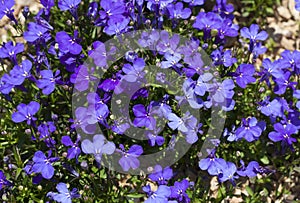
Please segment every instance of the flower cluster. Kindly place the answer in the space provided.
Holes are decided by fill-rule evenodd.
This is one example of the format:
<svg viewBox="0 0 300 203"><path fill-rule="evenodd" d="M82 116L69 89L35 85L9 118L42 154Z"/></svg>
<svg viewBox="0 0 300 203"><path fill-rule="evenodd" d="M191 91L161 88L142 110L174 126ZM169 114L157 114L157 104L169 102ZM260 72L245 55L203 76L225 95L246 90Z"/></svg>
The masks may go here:
<svg viewBox="0 0 300 203"><path fill-rule="evenodd" d="M5 69L1 72L0 85L1 98L6 115L4 124L0 124L9 143L3 142L4 154L8 154L5 170L0 170L0 190L13 197L31 198L36 201L42 198L59 202L86 201L94 202L98 199L117 197L119 202L126 201L123 197L143 197L146 203L196 202L196 195L190 195L198 192L201 176L216 176L220 184L227 182L235 187L241 178L251 178L272 173L270 163L262 161L262 157L253 151L260 147L274 149L274 154L265 151L270 157L298 151L297 145L300 126L300 52L296 50L286 50L274 61L262 55L268 51L264 44L269 34L257 24L252 24L248 27L241 27L235 23L234 7L225 0L217 0L211 10L205 10L205 0L139 0L135 1L119 0L84 1L78 0L41 0L42 9L35 15L24 8L25 21L24 42L7 41L0 46L0 63ZM17 30L20 23L13 13L14 0L0 1L0 19L7 15ZM34 194L11 186L25 184L48 189L45 193ZM192 146L185 155L186 160L178 159L178 141L183 147ZM133 175L126 177L119 172L145 175L145 163L150 174L141 180ZM239 38L239 51L228 44L229 39ZM165 150L153 163L146 155ZM178 162L174 164L164 160L173 151ZM197 178L183 172L182 168L197 170ZM124 189L119 185L127 181L134 187ZM238 151L243 151L243 156L229 156ZM300 10L300 2L296 0L296 9ZM219 122L213 123L216 116ZM218 130L222 136L217 137ZM202 145L207 148L201 150Z"/></svg>

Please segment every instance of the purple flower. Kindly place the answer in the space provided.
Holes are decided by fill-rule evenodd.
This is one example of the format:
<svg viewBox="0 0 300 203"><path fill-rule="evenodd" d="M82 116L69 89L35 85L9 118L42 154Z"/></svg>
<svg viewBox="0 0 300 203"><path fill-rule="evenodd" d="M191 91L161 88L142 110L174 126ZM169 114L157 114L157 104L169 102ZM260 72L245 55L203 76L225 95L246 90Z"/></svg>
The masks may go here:
<svg viewBox="0 0 300 203"><path fill-rule="evenodd" d="M74 87L79 91L84 91L88 89L91 82L92 81L96 80L96 78L97 77L93 76L94 70L93 68L90 68L85 65L80 65L76 71L71 75L70 81L75 84Z"/></svg>
<svg viewBox="0 0 300 203"><path fill-rule="evenodd" d="M209 84L209 92L213 93L212 94L212 99L217 102L220 103L225 102L227 98L228 99L232 99L233 95L234 95L234 91L233 90L235 86L233 80L229 79L225 79L222 83L216 82L213 84Z"/></svg>
<svg viewBox="0 0 300 203"><path fill-rule="evenodd" d="M282 75L283 76L275 79L276 85L274 89L274 93L278 94L280 95L285 93L287 88L290 87L291 89L295 89L295 87L297 84L297 82L292 82L290 81L291 73L288 71Z"/></svg>
<svg viewBox="0 0 300 203"><path fill-rule="evenodd" d="M177 115L173 113L169 113L167 117L168 121L169 119L168 126L173 130L178 129L179 131L184 132L188 132L189 128L188 129L190 121L194 118L190 113L190 112L187 111L182 118L178 117Z"/></svg>
<svg viewBox="0 0 300 203"><path fill-rule="evenodd" d="M268 136L272 141L277 142L282 141L280 142L288 144L291 147L293 143L293 142L297 142L297 139L296 139L290 136L293 134L295 134L299 131L298 130L294 125L289 123L287 124L276 123L275 125L274 123L274 129L275 131L270 132Z"/></svg>
<svg viewBox="0 0 300 203"><path fill-rule="evenodd" d="M52 71L53 70L42 70L40 73L40 75L43 77L36 82L38 88L42 89L43 94L47 95L51 94L54 90L55 88L55 84L61 77L59 76L60 72L59 70L56 71L54 75Z"/></svg>
<svg viewBox="0 0 300 203"><path fill-rule="evenodd" d="M244 177L246 176L250 178L256 177L258 173L260 173L261 170L259 169L261 168L257 161L252 161L247 165L249 166L245 167L244 162L242 160L240 161L242 164L242 168L241 168L237 170L237 174Z"/></svg>
<svg viewBox="0 0 300 203"><path fill-rule="evenodd" d="M108 35L118 35L126 31L126 29L130 21L128 18L123 17L119 19L116 21L112 19L108 20L107 26L104 28L104 32Z"/></svg>
<svg viewBox="0 0 300 203"><path fill-rule="evenodd" d="M51 37L49 33L48 34L48 29L42 26L32 22L31 22L29 23L28 24L28 28L27 26L28 31L24 32L23 36L26 41L34 43L35 42L39 41L44 42L48 41Z"/></svg>
<svg viewBox="0 0 300 203"><path fill-rule="evenodd" d="M163 169L162 168L160 165L156 165L154 169L154 172L149 175L149 178L153 181L157 182L158 185L167 185L169 180L173 177L173 170L169 167L167 167Z"/></svg>
<svg viewBox="0 0 300 203"><path fill-rule="evenodd" d="M235 186L235 179L239 178L238 177L238 176L234 174L237 172L237 169L235 164L231 162L227 162L227 164L222 167L222 171L218 176L218 178L220 182L224 182L228 180Z"/></svg>
<svg viewBox="0 0 300 203"><path fill-rule="evenodd" d="M110 155L113 154L116 149L115 145L113 142L107 141L105 137L101 134L95 134L93 138L93 142L92 142L88 139L84 139L81 144L82 151L87 154L93 154L97 162L100 163L102 158L102 154L106 154Z"/></svg>
<svg viewBox="0 0 300 203"><path fill-rule="evenodd" d="M147 203L168 203L168 199L171 194L171 190L168 186L162 185L161 184L155 192L154 193L151 189L150 185L147 185L143 187L143 191L148 194L148 199L144 202Z"/></svg>
<svg viewBox="0 0 300 203"><path fill-rule="evenodd" d="M232 56L231 50L227 50L224 52L222 47L218 49L217 49L212 52L211 57L213 59L214 63L214 65L224 65L225 67L229 67L233 65L233 64L237 62L237 59L233 57Z"/></svg>
<svg viewBox="0 0 300 203"><path fill-rule="evenodd" d="M22 53L24 50L24 44L20 43L16 43L15 46L12 41L10 41L8 42L3 44L0 49L0 58L8 58L16 64L17 64L17 60L16 58L17 54Z"/></svg>
<svg viewBox="0 0 300 203"><path fill-rule="evenodd" d="M174 5L175 4L169 4L169 6L167 8L170 14L170 18L172 19L176 18L174 19L186 19L190 17L191 13L191 9L189 8L183 8L183 3L181 2L179 2Z"/></svg>
<svg viewBox="0 0 300 203"><path fill-rule="evenodd" d="M145 106L141 104L138 104L133 106L133 112L135 116L133 123L136 127L145 127L149 129L149 130L153 130L154 129L156 125L156 121L151 112L151 108L150 104L147 108L147 110L146 112Z"/></svg>
<svg viewBox="0 0 300 203"><path fill-rule="evenodd" d="M170 198L173 198L179 201L180 202L189 203L191 201L187 194L186 195L186 191L189 187L189 181L185 179L180 182L176 181L174 185L174 186L171 187L171 193Z"/></svg>
<svg viewBox="0 0 300 203"><path fill-rule="evenodd" d="M80 194L78 194L77 188L74 188L70 191L65 183L59 183L58 185L57 183L56 189L57 189L59 193L52 192L48 192L47 195L47 197L49 197L54 200L58 202L65 203L72 203L72 199L76 198L80 198Z"/></svg>
<svg viewBox="0 0 300 203"><path fill-rule="evenodd" d="M227 0L217 0L216 3L215 7L214 7L213 11L221 13L223 12L230 13L234 11L234 9L233 5L229 4L227 4Z"/></svg>
<svg viewBox="0 0 300 203"><path fill-rule="evenodd" d="M128 171L131 167L134 170L138 168L140 164L138 157L143 153L143 149L141 146L137 145L132 145L127 152L122 144L119 145L119 147L121 148L116 150L122 154L122 158L119 161L119 163L124 171Z"/></svg>
<svg viewBox="0 0 300 203"><path fill-rule="evenodd" d="M24 121L26 120L28 125L29 125L34 121L38 119L33 116L39 111L40 107L40 104L34 101L32 101L27 105L23 103L22 103L17 106L17 109L18 111L12 114L12 119L15 123L19 123Z"/></svg>
<svg viewBox="0 0 300 203"><path fill-rule="evenodd" d="M253 76L255 72L255 67L251 64L243 64L239 65L236 71L233 75L235 76L236 82L241 88L246 88L247 84L252 83L254 83L256 80Z"/></svg>
<svg viewBox="0 0 300 203"><path fill-rule="evenodd" d="M213 150L209 155L207 158L200 160L199 165L200 169L203 170L208 170L208 173L211 175L217 175L221 173L222 168L226 167L226 161L224 159L220 158L216 158L215 154L215 150Z"/></svg>
<svg viewBox="0 0 300 203"><path fill-rule="evenodd" d="M46 16L49 16L51 8L54 6L55 6L55 1L53 0L42 0L40 1L41 3L44 7L44 11Z"/></svg>
<svg viewBox="0 0 300 203"><path fill-rule="evenodd" d="M239 139L244 138L249 142L251 142L258 139L265 128L266 123L262 121L258 123L256 118L255 117L251 117L251 118L244 119L243 118L241 127L237 128L236 131L236 139Z"/></svg>
<svg viewBox="0 0 300 203"><path fill-rule="evenodd" d="M14 16L14 10L11 8L15 5L15 1L13 0L4 0L6 1L1 1L0 4L0 20L2 19L4 15L5 15L12 20L17 24L17 22Z"/></svg>
<svg viewBox="0 0 300 203"><path fill-rule="evenodd" d="M125 75L121 78L129 82L134 82L138 81L144 77L145 73L143 70L144 70L145 64L144 60L140 58L137 58L133 63L133 65L129 64L124 64L122 71L127 75Z"/></svg>
<svg viewBox="0 0 300 203"><path fill-rule="evenodd" d="M6 179L6 177L3 172L4 171L0 170L0 190L4 188L6 186L12 186L12 183Z"/></svg>
<svg viewBox="0 0 300 203"><path fill-rule="evenodd" d="M288 50L286 50L281 53L282 58L281 63L282 64L284 64L284 67L291 67L294 72L298 74L300 74L300 51L296 50L295 50L292 52Z"/></svg>
<svg viewBox="0 0 300 203"><path fill-rule="evenodd" d="M191 7L195 6L199 6L204 4L205 0L183 0L184 2L189 3L189 4Z"/></svg>
<svg viewBox="0 0 300 203"><path fill-rule="evenodd" d="M51 138L50 134L56 131L56 127L53 122L48 121L50 122L40 124L38 127L38 131L40 134L40 139L44 141L46 143L47 147L54 147L55 143L56 144L55 140Z"/></svg>
<svg viewBox="0 0 300 203"><path fill-rule="evenodd" d="M270 102L269 99L271 98L267 97L263 100L263 101L259 103L258 111L259 109L264 115L269 116L277 116L281 117L283 115L282 108L282 104L276 99L275 99Z"/></svg>
<svg viewBox="0 0 300 203"><path fill-rule="evenodd" d="M65 145L66 146L70 146L72 147L68 149L67 158L70 159L76 158L77 159L81 152L81 148L80 150L78 143L80 140L80 136L78 136L76 141L73 143L70 137L71 136L62 136L61 141L61 143Z"/></svg>
<svg viewBox="0 0 300 203"><path fill-rule="evenodd" d="M211 31L212 29L216 29L218 30L222 25L222 19L216 14L212 12L204 13L206 12L200 12L197 16L195 23L193 25L194 28L205 31L204 32L204 38L205 40L210 38L211 36Z"/></svg>
<svg viewBox="0 0 300 203"><path fill-rule="evenodd" d="M56 40L59 46L60 51L65 52L63 53L69 52L72 54L77 55L81 53L82 47L79 43L78 35L78 31L76 29L74 32L74 36L73 38L64 31L59 31L61 32L56 33Z"/></svg>
<svg viewBox="0 0 300 203"><path fill-rule="evenodd" d="M249 27L251 28L244 27L242 28L240 32L241 32L241 36L246 38L250 39L250 44L249 48L250 52L252 52L255 46L257 41L259 40L261 41L265 41L268 37L268 35L266 31L260 31L259 33L259 26L257 24L253 24Z"/></svg>
<svg viewBox="0 0 300 203"><path fill-rule="evenodd" d="M79 107L75 110L75 114L76 118L74 119L70 119L70 122L74 123L71 126L72 129L75 129L80 127L85 133L89 134L93 134L95 130L95 126L94 123L96 122L94 118L93 111L91 113L88 108L83 107Z"/></svg>
<svg viewBox="0 0 300 203"><path fill-rule="evenodd" d="M101 23L107 23L105 22L109 19L117 20L124 17L126 7L122 1L106 0L107 1L102 1L101 0L100 5L103 10L99 10L100 18L103 22Z"/></svg>
<svg viewBox="0 0 300 203"><path fill-rule="evenodd" d="M160 128L156 128L152 131L148 131L147 130L146 135L148 139L148 142L152 147L156 145L154 144L157 144L159 146L163 145L165 141L164 137L159 135L158 135L161 129Z"/></svg>
<svg viewBox="0 0 300 203"><path fill-rule="evenodd" d="M32 67L32 63L28 60L24 60L21 65L16 65L10 72L11 77L12 81L13 84L17 85L21 85L24 81L25 79L30 77L31 75L30 71Z"/></svg>
<svg viewBox="0 0 300 203"><path fill-rule="evenodd" d="M43 178L47 179L51 179L53 177L54 173L54 168L52 165L52 163L60 159L57 157L51 157L52 152L50 149L48 152L48 157L44 156L46 155L41 151L39 151L35 152L33 159L34 165L33 163L32 170L33 172L42 174Z"/></svg>
<svg viewBox="0 0 300 203"><path fill-rule="evenodd" d="M78 19L77 12L77 8L81 1L82 0L59 0L58 2L58 6L61 11L65 11L69 10L72 15L76 20Z"/></svg>

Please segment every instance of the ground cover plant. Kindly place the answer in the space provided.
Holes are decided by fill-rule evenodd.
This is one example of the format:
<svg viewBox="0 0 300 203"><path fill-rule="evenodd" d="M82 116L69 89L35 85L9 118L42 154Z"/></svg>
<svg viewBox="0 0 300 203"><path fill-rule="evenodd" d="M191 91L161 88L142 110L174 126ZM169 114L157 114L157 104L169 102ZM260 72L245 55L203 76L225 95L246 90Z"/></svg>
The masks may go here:
<svg viewBox="0 0 300 203"><path fill-rule="evenodd" d="M267 56L270 51L267 41L269 37L264 20L273 5L271 1L241 1L245 7L241 16L236 16L234 5L224 0L209 1L201 0L103 0L99 1L79 0L40 0L40 9L33 13L26 5L18 16L14 11L15 0L1 0L0 5L0 18L6 19L15 32L8 33L7 41L1 43L0 51L1 73L0 81L1 103L0 126L0 184L1 202L110 202L183 203L218 202L285 202L290 194L294 198L288 202L297 202L300 195L289 188L279 188L281 181L300 173L299 139L300 119L300 52L296 50L283 50L275 58ZM295 9L300 11L300 1L295 0ZM297 187L299 179L295 178L292 183ZM252 20L240 22L241 17Z"/></svg>

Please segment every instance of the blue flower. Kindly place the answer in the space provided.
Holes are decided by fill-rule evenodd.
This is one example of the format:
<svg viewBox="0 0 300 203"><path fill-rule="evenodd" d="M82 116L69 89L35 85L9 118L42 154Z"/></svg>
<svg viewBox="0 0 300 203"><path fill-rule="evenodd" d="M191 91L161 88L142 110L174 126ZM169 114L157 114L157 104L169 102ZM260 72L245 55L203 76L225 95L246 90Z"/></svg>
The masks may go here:
<svg viewBox="0 0 300 203"><path fill-rule="evenodd" d="M39 151L35 152L33 159L34 165L33 163L32 170L35 173L41 173L42 177L46 179L50 179L53 177L54 173L54 168L52 165L52 163L60 159L57 157L51 157L52 152L50 149L48 152L48 157L46 157L44 153L41 151Z"/></svg>
<svg viewBox="0 0 300 203"><path fill-rule="evenodd" d="M300 12L300 0L295 0L295 9Z"/></svg>
<svg viewBox="0 0 300 203"><path fill-rule="evenodd" d="M80 136L78 136L76 141L73 143L70 137L71 136L62 136L61 141L61 143L65 145L66 146L70 146L72 147L68 149L67 156L68 159L72 159L74 158L78 159L79 154L80 156L81 150L79 146L78 143L80 140Z"/></svg>
<svg viewBox="0 0 300 203"><path fill-rule="evenodd" d="M38 83L36 83L39 88L42 89L43 94L48 95L52 93L54 91L56 82L60 79L60 75L59 77L60 72L61 71L57 70L54 75L52 71L53 70L42 70L40 73L40 75L43 77L36 82Z"/></svg>
<svg viewBox="0 0 300 203"><path fill-rule="evenodd" d="M140 104L137 104L133 106L133 112L135 116L133 123L136 127L145 127L149 129L149 130L153 130L154 129L156 125L156 121L151 112L151 106L149 105L146 110L144 105Z"/></svg>
<svg viewBox="0 0 300 203"><path fill-rule="evenodd" d="M16 43L15 46L12 41L10 41L8 42L3 44L0 49L0 58L8 58L13 62L16 64L17 64L17 60L16 58L17 54L22 53L24 50L24 44L20 43Z"/></svg>
<svg viewBox="0 0 300 203"><path fill-rule="evenodd" d="M143 149L141 146L137 145L132 145L127 152L122 144L119 145L119 147L121 148L116 150L122 154L122 158L119 161L120 166L121 166L124 171L128 171L131 168L135 170L136 169L139 167L140 163L138 159L139 156L143 153Z"/></svg>
<svg viewBox="0 0 300 203"><path fill-rule="evenodd" d="M265 41L268 37L268 35L266 31L260 31L259 33L259 26L257 24L253 24L249 27L251 28L244 27L242 28L240 32L241 32L241 36L246 38L250 39L250 43L249 50L251 53L256 45L257 41Z"/></svg>
<svg viewBox="0 0 300 203"><path fill-rule="evenodd" d="M189 181L185 179L180 182L176 181L174 185L174 186L171 187L171 193L170 198L173 198L179 201L180 202L189 203L191 201L186 192L189 186Z"/></svg>
<svg viewBox="0 0 300 203"><path fill-rule="evenodd" d="M76 198L80 198L80 194L78 194L77 188L74 188L70 191L65 183L59 183L56 187L59 193L51 192L47 193L47 197L49 197L54 200L58 202L65 203L72 203L72 199Z"/></svg>
<svg viewBox="0 0 300 203"><path fill-rule="evenodd" d="M129 64L124 64L122 71L127 75L125 75L121 78L129 82L135 82L140 80L144 77L145 73L144 71L145 63L143 59L139 58L133 62L133 65Z"/></svg>
<svg viewBox="0 0 300 203"><path fill-rule="evenodd" d="M272 141L277 142L281 141L281 142L286 144L291 147L292 147L293 142L297 142L297 139L290 136L293 134L295 134L299 131L298 130L294 125L289 123L287 124L276 123L275 125L274 123L274 129L275 131L270 132L268 136Z"/></svg>
<svg viewBox="0 0 300 203"><path fill-rule="evenodd" d="M9 181L7 179L2 170L0 170L0 190L7 186L12 186L12 183Z"/></svg>
<svg viewBox="0 0 300 203"><path fill-rule="evenodd" d="M15 5L15 1L13 0L4 0L6 1L1 1L0 4L0 20L2 19L4 15L5 15L12 20L17 24L17 22L14 16L14 10L11 8Z"/></svg>
<svg viewBox="0 0 300 203"><path fill-rule="evenodd" d="M31 75L30 71L32 67L32 63L28 60L24 60L21 65L16 65L10 72L11 77L13 84L17 85L21 85L24 81L25 79L30 77Z"/></svg>
<svg viewBox="0 0 300 203"><path fill-rule="evenodd" d="M108 35L117 35L121 34L126 31L128 27L127 27L130 21L128 18L123 17L121 18L116 20L112 19L108 20L107 26L105 27L103 31Z"/></svg>
<svg viewBox="0 0 300 203"><path fill-rule="evenodd" d="M24 38L26 41L34 43L35 42L47 42L51 37L49 33L48 32L49 29L46 28L42 26L37 24L38 23L29 22L31 23L28 23L27 32L26 30L23 34Z"/></svg>
<svg viewBox="0 0 300 203"><path fill-rule="evenodd" d="M53 122L52 122L48 121L50 122L40 124L38 127L38 132L40 133L40 137L39 138L45 142L48 148L49 147L54 147L54 146L56 143L54 139L50 136L55 130L56 132L56 127Z"/></svg>
<svg viewBox="0 0 300 203"><path fill-rule="evenodd" d="M84 139L81 144L82 151L87 154L93 154L97 162L100 163L102 158L102 154L106 154L110 155L113 154L116 148L114 143L106 140L106 138L101 134L95 134L93 138L93 142L92 142L88 139Z"/></svg>
<svg viewBox="0 0 300 203"><path fill-rule="evenodd" d="M23 103L22 103L17 106L17 109L18 111L12 114L12 119L15 123L19 123L24 121L26 120L28 125L29 125L34 121L38 119L33 116L39 111L40 108L40 104L38 102L32 101L27 105Z"/></svg>
<svg viewBox="0 0 300 203"><path fill-rule="evenodd" d="M148 141L148 142L152 147L156 145L154 144L157 144L159 146L163 145L165 141L164 137L159 135L158 135L161 129L159 127L158 129L156 128L152 131L146 131L146 135L149 140Z"/></svg>
<svg viewBox="0 0 300 203"><path fill-rule="evenodd" d="M191 13L191 9L189 8L183 8L183 3L181 2L179 2L174 5L175 4L170 4L167 8L170 14L170 18L173 19L173 18L178 19L186 19L190 17Z"/></svg>
<svg viewBox="0 0 300 203"><path fill-rule="evenodd" d="M76 29L74 32L74 36L73 38L64 31L59 31L61 32L56 33L56 40L59 46L60 51L65 52L63 53L69 52L72 54L77 55L81 53L82 47L79 43L80 41L78 37L78 32Z"/></svg>
<svg viewBox="0 0 300 203"><path fill-rule="evenodd" d="M267 124L263 121L259 122L256 121L258 120L254 117L250 117L242 120L242 124L241 127L237 128L236 131L236 139L239 139L244 138L249 142L251 142L258 139L260 136L263 130L265 130L265 125Z"/></svg>
<svg viewBox="0 0 300 203"><path fill-rule="evenodd" d="M233 75L235 76L236 82L241 88L246 88L247 84L252 83L254 83L256 80L253 76L255 72L255 67L251 64L240 64L236 70L236 71Z"/></svg>
<svg viewBox="0 0 300 203"><path fill-rule="evenodd" d="M58 2L58 6L61 11L67 11L69 10L72 15L76 20L78 19L77 12L77 8L81 1L82 0L59 0Z"/></svg>
<svg viewBox="0 0 300 203"><path fill-rule="evenodd" d="M199 165L200 169L203 170L208 170L208 173L211 175L217 175L221 173L222 168L226 167L226 161L224 159L220 158L216 158L215 154L215 150L213 150L209 155L207 158L203 159L200 160Z"/></svg>
<svg viewBox="0 0 300 203"><path fill-rule="evenodd" d="M148 176L151 180L157 182L158 185L167 185L169 180L173 177L173 170L169 167L165 167L163 170L162 167L160 165L156 165L153 172Z"/></svg>
<svg viewBox="0 0 300 203"><path fill-rule="evenodd" d="M148 197L148 199L144 202L147 203L168 203L168 199L171 194L171 190L168 186L162 185L159 186L157 190L153 192L151 189L150 185L147 185L143 187L143 191L147 193Z"/></svg>
<svg viewBox="0 0 300 203"><path fill-rule="evenodd" d="M218 178L220 182L224 182L228 180L235 186L236 185L235 183L235 179L239 178L238 177L238 176L234 174L237 172L237 169L235 164L231 162L227 162L227 164L222 167L222 171L218 176Z"/></svg>

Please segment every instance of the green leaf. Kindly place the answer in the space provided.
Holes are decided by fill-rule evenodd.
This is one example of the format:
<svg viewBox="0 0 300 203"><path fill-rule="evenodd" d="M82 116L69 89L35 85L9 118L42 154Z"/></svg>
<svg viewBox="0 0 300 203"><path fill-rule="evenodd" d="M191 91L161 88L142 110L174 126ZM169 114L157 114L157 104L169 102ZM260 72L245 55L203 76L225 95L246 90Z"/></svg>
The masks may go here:
<svg viewBox="0 0 300 203"><path fill-rule="evenodd" d="M270 163L270 162L267 156L265 155L264 157L260 159L261 162L266 165Z"/></svg>
<svg viewBox="0 0 300 203"><path fill-rule="evenodd" d="M249 195L251 196L255 195L254 194L252 190L249 186L245 186L247 187L245 188Z"/></svg>

